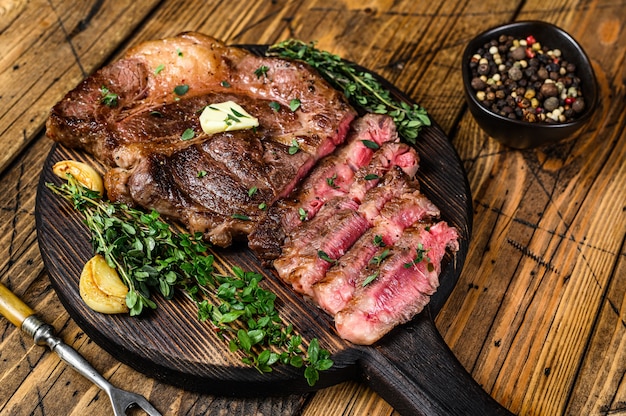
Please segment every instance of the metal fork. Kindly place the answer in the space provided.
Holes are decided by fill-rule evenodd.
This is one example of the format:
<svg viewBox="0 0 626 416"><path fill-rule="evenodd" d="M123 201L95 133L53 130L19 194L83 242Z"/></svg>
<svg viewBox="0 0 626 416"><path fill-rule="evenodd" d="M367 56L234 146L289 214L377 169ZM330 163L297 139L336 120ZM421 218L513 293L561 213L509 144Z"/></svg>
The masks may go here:
<svg viewBox="0 0 626 416"><path fill-rule="evenodd" d="M54 328L40 320L32 309L23 302L0 282L0 313L16 326L32 337L37 345L46 345L64 361L77 371L106 392L111 402L115 416L125 415L127 410L132 407L137 406L144 410L149 416L162 416L143 396L114 387L90 365L88 361L72 348L54 335Z"/></svg>

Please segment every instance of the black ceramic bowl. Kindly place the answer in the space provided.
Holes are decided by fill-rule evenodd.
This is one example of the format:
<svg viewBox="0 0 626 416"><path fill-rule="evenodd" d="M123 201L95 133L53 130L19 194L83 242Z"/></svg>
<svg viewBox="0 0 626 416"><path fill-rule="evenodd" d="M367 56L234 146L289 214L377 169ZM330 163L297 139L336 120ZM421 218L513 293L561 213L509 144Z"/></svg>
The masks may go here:
<svg viewBox="0 0 626 416"><path fill-rule="evenodd" d="M490 29L482 33L469 42L464 52L462 60L462 71L465 96L471 113L479 125L488 135L513 148L522 149L553 143L572 136L584 125L589 121L595 109L598 94L595 75L589 60L582 48L570 35L561 29L549 23L537 21L527 21L508 24ZM493 39L497 39L501 35L511 35L519 39L524 39L531 34L541 45L553 50L560 49L562 53L562 58L576 65L575 75L581 79L581 88L585 103L585 108L573 121L550 124L543 122L530 122L511 119L496 113L482 105L476 97L476 92L471 86L472 75L469 65L472 56L482 47Z"/></svg>

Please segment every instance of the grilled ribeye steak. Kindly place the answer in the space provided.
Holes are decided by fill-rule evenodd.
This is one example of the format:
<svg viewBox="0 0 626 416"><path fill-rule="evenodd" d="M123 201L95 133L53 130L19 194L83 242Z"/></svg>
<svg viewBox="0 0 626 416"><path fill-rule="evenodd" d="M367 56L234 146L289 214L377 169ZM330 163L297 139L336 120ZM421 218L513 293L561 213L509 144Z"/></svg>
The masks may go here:
<svg viewBox="0 0 626 416"><path fill-rule="evenodd" d="M228 46L213 38L196 33L186 33L175 37L143 43L129 50L123 58L101 69L83 81L52 109L46 126L48 137L69 147L82 148L110 167L105 176L105 185L110 199L157 210L184 223L191 232L201 232L214 244L227 247L234 238L249 234L267 213L264 209L288 194L319 159L330 153L343 141L356 114L342 94L334 89L306 64L282 59L260 57L243 49ZM233 100L259 121L259 128L206 135L201 128L198 115L207 105ZM289 107L294 99L301 103L295 111ZM189 139L188 130L193 130L193 138Z"/></svg>

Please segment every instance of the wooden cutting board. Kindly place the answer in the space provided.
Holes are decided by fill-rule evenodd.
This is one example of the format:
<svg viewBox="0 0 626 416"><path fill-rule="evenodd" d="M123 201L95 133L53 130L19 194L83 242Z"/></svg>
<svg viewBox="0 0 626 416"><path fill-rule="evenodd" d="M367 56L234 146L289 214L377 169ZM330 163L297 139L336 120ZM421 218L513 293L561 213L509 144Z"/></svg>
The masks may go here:
<svg viewBox="0 0 626 416"><path fill-rule="evenodd" d="M460 251L445 258L438 291L432 298L429 307L412 321L395 329L372 347L356 346L343 340L335 334L332 318L281 283L271 270L265 268L246 247L214 250L216 265L226 271L234 265L265 275L264 286L278 295L278 309L284 321L291 322L304 339L318 338L321 347L330 351L335 364L330 370L321 373L320 381L312 388L308 386L301 370L279 365L272 373L263 374L241 363L239 357L230 352L226 343L215 336L209 324L198 322L195 304L180 294L171 301L155 298L158 308L140 317L99 314L88 308L80 299L78 281L84 263L93 255L87 230L80 215L65 201L55 195L44 185L48 182L61 183L50 169L55 162L66 159L80 160L101 168L89 155L57 145L53 146L44 166L38 189L36 212L39 246L53 286L69 314L96 343L120 361L149 376L185 389L223 395L278 395L304 392L329 386L350 379L365 381L402 414L505 414L509 413L484 392L457 361L436 330L432 318L440 310L456 283L466 256L471 235L472 211L471 196L464 170L456 152L441 129L435 124L423 130L416 147L420 157L419 178L422 190L441 210L443 219L458 229L460 234ZM390 84L390 89L397 98L411 102ZM261 52L263 47L249 47Z"/></svg>

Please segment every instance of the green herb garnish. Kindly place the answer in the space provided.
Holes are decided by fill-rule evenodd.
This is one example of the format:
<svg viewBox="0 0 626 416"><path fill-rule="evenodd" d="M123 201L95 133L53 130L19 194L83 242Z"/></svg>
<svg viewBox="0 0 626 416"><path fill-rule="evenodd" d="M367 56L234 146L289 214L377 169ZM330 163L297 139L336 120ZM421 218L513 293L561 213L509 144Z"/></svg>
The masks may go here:
<svg viewBox="0 0 626 416"><path fill-rule="evenodd" d="M187 93L189 89L189 86L185 84L181 84L183 85L177 85L174 89L174 93L179 96L181 96Z"/></svg>
<svg viewBox="0 0 626 416"><path fill-rule="evenodd" d="M326 252L322 250L318 250L317 254L319 258L330 263L335 264L339 261L331 258Z"/></svg>
<svg viewBox="0 0 626 416"><path fill-rule="evenodd" d="M404 268L409 268L420 263L420 262L424 261L428 262L429 265L431 265L430 261L431 261L429 257L425 254L429 251L425 249L424 248L423 246L420 242L417 246L416 251L416 255L414 259L410 262L404 264ZM433 271L430 268L429 266L429 271Z"/></svg>
<svg viewBox="0 0 626 416"><path fill-rule="evenodd" d="M379 176L375 174L368 174L363 178L366 180L375 180L380 179L380 176Z"/></svg>
<svg viewBox="0 0 626 416"><path fill-rule="evenodd" d="M308 218L308 214L306 210L304 208L300 207L298 210L299 219L302 221L306 221Z"/></svg>
<svg viewBox="0 0 626 416"><path fill-rule="evenodd" d="M281 107L279 103L274 101L273 101L269 103L270 109L271 107L273 111L277 112L279 111Z"/></svg>
<svg viewBox="0 0 626 416"><path fill-rule="evenodd" d="M195 132L192 128L188 128L183 132L181 136L181 140L185 141L193 139L195 136Z"/></svg>
<svg viewBox="0 0 626 416"><path fill-rule="evenodd" d="M377 278L379 274L379 269L372 274L366 277L362 284L363 287L367 286L369 284Z"/></svg>
<svg viewBox="0 0 626 416"><path fill-rule="evenodd" d="M388 249L386 249L378 255L373 257L370 261L370 264L375 264L379 267L382 262L382 261L390 255L390 250Z"/></svg>
<svg viewBox="0 0 626 416"><path fill-rule="evenodd" d="M250 217L246 215L242 214L235 213L230 216L234 219L237 219L245 221L250 221Z"/></svg>
<svg viewBox="0 0 626 416"><path fill-rule="evenodd" d="M258 78L267 76L267 72L269 71L269 67L264 65L255 70L254 73L257 77Z"/></svg>
<svg viewBox="0 0 626 416"><path fill-rule="evenodd" d="M294 112L300 107L301 103L301 102L298 98L290 100L289 106L291 111Z"/></svg>
<svg viewBox="0 0 626 416"><path fill-rule="evenodd" d="M318 50L315 46L315 42L307 43L297 40L291 39L270 46L267 52L268 56L275 56L303 61L316 68L324 78L336 88L343 92L351 103L369 112L390 115L396 124L399 135L407 142L414 143L422 127L431 125L431 123L425 109L416 104L409 104L403 101L399 101L392 97L390 91L384 87L380 81L369 72L360 70L353 64L343 60L337 55L324 51Z"/></svg>
<svg viewBox="0 0 626 416"><path fill-rule="evenodd" d="M290 148L289 146L288 152L290 155L294 155L295 154L300 150L300 146L298 142L294 139L294 141L293 139Z"/></svg>
<svg viewBox="0 0 626 416"><path fill-rule="evenodd" d="M231 87L231 85L228 81L224 80L222 81L220 82L222 83L220 83L222 87L229 88Z"/></svg>
<svg viewBox="0 0 626 416"><path fill-rule="evenodd" d="M361 140L362 143L368 148L373 150L377 150L381 147L375 142L370 140Z"/></svg>
<svg viewBox="0 0 626 416"><path fill-rule="evenodd" d="M110 91L107 87L103 86L102 85L100 89L101 95L101 102L105 105L109 107L116 107L118 104L118 100L119 96L116 94Z"/></svg>
<svg viewBox="0 0 626 416"><path fill-rule="evenodd" d="M304 376L312 387L319 378L319 372L329 369L333 364L328 351L320 348L317 338L312 339L306 348L301 336L294 333L293 326L284 322L275 307L276 295L260 286L263 276L258 273L246 271L234 266L228 274L218 273L214 267L215 258L208 253L208 246L203 242L201 233L191 235L177 232L168 224L162 221L158 212L145 213L121 203L113 203L101 199L98 193L83 187L70 175L67 182L59 186L49 183L45 184L51 191L69 201L84 217L84 222L90 230L93 252L103 255L110 266L116 269L129 290L126 300L132 316L140 315L144 310L157 308L156 303L150 298L158 293L166 299L172 299L175 289L179 289L197 304L198 320L212 323L216 334L228 344L231 351L240 355L243 362L263 372L270 372L275 364L280 363L304 369Z"/></svg>
<svg viewBox="0 0 626 416"><path fill-rule="evenodd" d="M155 68L154 73L156 75L158 75L165 67L165 65L164 64L160 64Z"/></svg>
<svg viewBox="0 0 626 416"><path fill-rule="evenodd" d="M326 181L329 186L334 189L339 189L339 186L334 183L335 179L337 179L337 174L334 174L332 177L326 178Z"/></svg>

